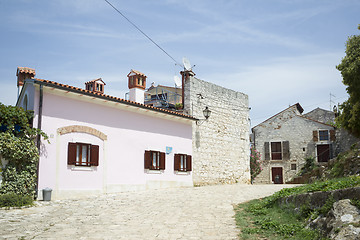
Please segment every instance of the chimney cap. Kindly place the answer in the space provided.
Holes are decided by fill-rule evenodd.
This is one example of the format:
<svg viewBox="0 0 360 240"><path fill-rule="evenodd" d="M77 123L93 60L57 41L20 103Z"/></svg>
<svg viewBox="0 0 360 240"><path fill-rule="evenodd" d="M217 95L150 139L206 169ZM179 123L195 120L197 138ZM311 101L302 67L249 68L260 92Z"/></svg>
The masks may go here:
<svg viewBox="0 0 360 240"><path fill-rule="evenodd" d="M139 75L143 77L147 77L145 74L139 71L131 69L130 73L127 75L128 77L134 75Z"/></svg>
<svg viewBox="0 0 360 240"><path fill-rule="evenodd" d="M29 74L33 75L34 78L35 74L36 76L35 69L27 67L18 67L17 70L16 76L18 76L18 75L23 73L25 74Z"/></svg>
<svg viewBox="0 0 360 240"><path fill-rule="evenodd" d="M101 79L103 78L99 78L95 79L84 83L86 84L94 82L100 81L105 85L107 84Z"/></svg>

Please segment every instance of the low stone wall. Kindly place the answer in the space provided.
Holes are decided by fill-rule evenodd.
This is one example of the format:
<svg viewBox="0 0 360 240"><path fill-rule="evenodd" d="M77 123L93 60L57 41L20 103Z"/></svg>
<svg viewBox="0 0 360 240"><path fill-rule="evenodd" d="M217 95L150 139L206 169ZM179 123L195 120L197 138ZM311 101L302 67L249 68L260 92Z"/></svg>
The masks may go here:
<svg viewBox="0 0 360 240"><path fill-rule="evenodd" d="M349 188L331 191L325 192L316 192L297 195L295 195L283 198L279 200L279 203L284 204L294 204L296 208L297 207L301 207L304 204L308 204L308 207L312 209L317 209L322 207L326 202L328 198L332 196L335 201L338 201L344 199L360 199L360 187L356 187L354 188Z"/></svg>

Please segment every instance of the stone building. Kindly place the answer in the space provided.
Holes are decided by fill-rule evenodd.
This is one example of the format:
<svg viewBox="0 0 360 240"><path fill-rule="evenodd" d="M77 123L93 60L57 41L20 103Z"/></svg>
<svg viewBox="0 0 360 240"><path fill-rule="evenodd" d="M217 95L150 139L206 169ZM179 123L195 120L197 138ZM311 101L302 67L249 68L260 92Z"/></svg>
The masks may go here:
<svg viewBox="0 0 360 240"><path fill-rule="evenodd" d="M192 151L193 161L193 180L195 185L221 184L224 183L250 183L249 142L249 112L248 97L246 94L232 90L198 79L192 71L181 72L183 77L184 95L184 112L200 120L193 122L192 131L193 147ZM203 113L205 109L211 110L211 115L206 119Z"/></svg>
<svg viewBox="0 0 360 240"><path fill-rule="evenodd" d="M291 180L299 171L305 163L305 158L310 157L314 157L316 162L320 164L328 162L334 156L335 138L335 127L320 121L327 121L329 117L324 117L323 109L317 109L308 114L302 115L303 109L299 103L297 103L252 128L253 135L252 140L255 147L260 152L263 171L259 174L255 180L256 183L284 183ZM316 118L317 115L319 121L309 118L310 117ZM325 116L329 115L328 112Z"/></svg>

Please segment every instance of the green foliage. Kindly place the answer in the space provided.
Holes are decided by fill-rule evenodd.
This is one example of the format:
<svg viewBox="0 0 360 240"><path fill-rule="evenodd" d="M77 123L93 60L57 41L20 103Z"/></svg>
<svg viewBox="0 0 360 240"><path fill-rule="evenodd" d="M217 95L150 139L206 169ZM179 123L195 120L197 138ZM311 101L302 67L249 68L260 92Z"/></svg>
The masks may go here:
<svg viewBox="0 0 360 240"><path fill-rule="evenodd" d="M260 154L256 149L255 147L251 146L250 151L250 165L251 181L253 181L258 174L262 171L262 168L260 162L260 158L261 158Z"/></svg>
<svg viewBox="0 0 360 240"><path fill-rule="evenodd" d="M358 199L351 199L351 204L355 206L360 210L360 200Z"/></svg>
<svg viewBox="0 0 360 240"><path fill-rule="evenodd" d="M300 175L302 175L311 171L315 168L316 164L315 166L315 158L313 157L309 157L305 158L305 164L300 171Z"/></svg>
<svg viewBox="0 0 360 240"><path fill-rule="evenodd" d="M324 205L319 209L319 213L324 216L332 209L334 203L336 202L333 196L330 196L326 201Z"/></svg>
<svg viewBox="0 0 360 240"><path fill-rule="evenodd" d="M8 193L6 194L0 194L0 207L15 207L28 206L33 204L33 198L30 196L16 195L18 194L12 193Z"/></svg>
<svg viewBox="0 0 360 240"><path fill-rule="evenodd" d="M175 109L183 109L183 107L182 103L176 103L175 105Z"/></svg>
<svg viewBox="0 0 360 240"><path fill-rule="evenodd" d="M17 137L33 139L39 134L47 141L48 137L45 133L38 129L30 127L30 124L33 120L33 111L25 111L21 108L14 106L10 106L12 105L7 106L1 103L0 104L0 132L7 132L12 134Z"/></svg>
<svg viewBox="0 0 360 240"><path fill-rule="evenodd" d="M360 35L355 35L349 37L346 44L346 51L345 49L346 56L342 60L340 64L336 67L341 73L343 78L343 82L347 87L347 91L349 95L349 99L340 105L341 114L337 117L336 121L339 125L348 130L356 136L360 136L360 75Z"/></svg>
<svg viewBox="0 0 360 240"><path fill-rule="evenodd" d="M241 231L240 239L310 239L321 239L320 234L316 231L305 228L306 224L305 219L291 211L283 207L275 206L267 206L264 203L265 199L258 200L254 200L243 204L239 204L235 209L236 214L235 215L236 222Z"/></svg>
<svg viewBox="0 0 360 240"><path fill-rule="evenodd" d="M269 206L273 206L279 199L293 195L296 195L310 192L325 191L330 191L334 190L360 186L360 176L348 176L350 177L338 178L325 181L320 181L308 184L293 188L285 188L266 198L264 200L263 204L268 207Z"/></svg>
<svg viewBox="0 0 360 240"><path fill-rule="evenodd" d="M36 177L36 169L39 156L34 140L38 133L47 139L47 135L41 131L30 126L33 118L33 113L14 106L6 106L0 103L0 159L6 163L5 167L2 171L2 183L0 189L0 194L7 194L11 193L23 196L31 196L35 193Z"/></svg>

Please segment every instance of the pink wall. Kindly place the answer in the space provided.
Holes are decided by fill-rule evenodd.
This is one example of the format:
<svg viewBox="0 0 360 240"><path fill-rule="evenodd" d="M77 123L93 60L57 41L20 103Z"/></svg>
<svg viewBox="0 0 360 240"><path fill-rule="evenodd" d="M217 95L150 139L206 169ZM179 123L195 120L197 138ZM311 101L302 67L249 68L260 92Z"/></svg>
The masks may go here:
<svg viewBox="0 0 360 240"><path fill-rule="evenodd" d="M159 186L169 186L160 182L176 185L192 185L192 174L183 175L173 172L173 153L192 154L191 122L178 117L171 119L165 119L158 113L149 112L145 114L140 109L133 112L121 109L112 103L103 104L86 102L87 97L80 96L75 99L67 97L72 93L66 93L62 95L53 94L51 90L44 88L42 130L50 136L50 144L43 141L44 146L40 161L40 178L39 190L49 187L57 191L58 196L62 191L73 190L94 190L102 192L113 191L117 189L124 189L128 186L136 186L140 188L146 188L152 182ZM100 146L99 166L91 171L80 171L71 169L67 164L67 145L69 141L86 141ZM164 172L147 173L144 169L144 150L155 150L165 152L166 146L173 147L173 152L166 156L166 168ZM107 135L107 141L86 133L70 133L62 135L57 135L57 129L71 125L79 125L91 127ZM38 99L38 94L35 95L35 112L37 115ZM34 118L34 126L37 127L37 118Z"/></svg>

